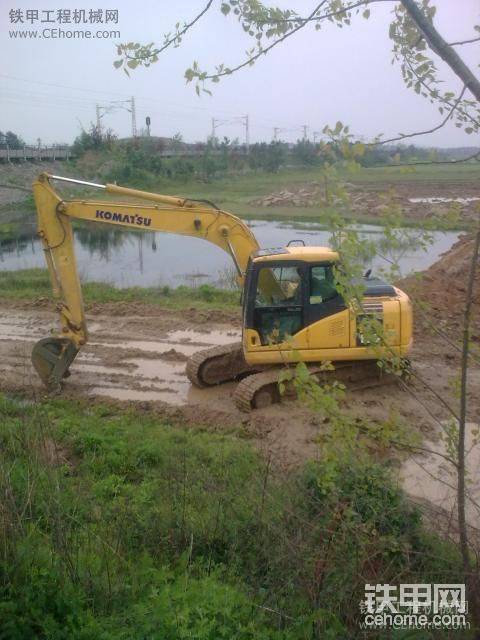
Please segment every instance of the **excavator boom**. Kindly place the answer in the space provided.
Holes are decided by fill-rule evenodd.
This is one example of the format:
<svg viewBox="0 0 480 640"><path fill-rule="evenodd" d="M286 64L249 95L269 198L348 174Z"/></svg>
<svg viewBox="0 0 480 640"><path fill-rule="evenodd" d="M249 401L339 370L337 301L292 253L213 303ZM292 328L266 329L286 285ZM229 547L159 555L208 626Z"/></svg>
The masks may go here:
<svg viewBox="0 0 480 640"><path fill-rule="evenodd" d="M111 184L102 185L42 173L33 186L38 219L38 233L42 241L61 324L61 337L45 338L35 345L32 356L33 364L46 386L53 389L58 388L63 377L68 375L68 369L82 345L87 341L88 337L81 287L75 258L73 234L71 220L76 219L110 224L145 231L159 231L201 238L218 246L230 255L237 271L239 284L243 286L248 261L253 252L260 248L249 227L239 218L219 209L210 203L140 191ZM53 179L101 189L107 193L142 200L144 204L101 200L97 201L84 199L64 200L52 186Z"/></svg>

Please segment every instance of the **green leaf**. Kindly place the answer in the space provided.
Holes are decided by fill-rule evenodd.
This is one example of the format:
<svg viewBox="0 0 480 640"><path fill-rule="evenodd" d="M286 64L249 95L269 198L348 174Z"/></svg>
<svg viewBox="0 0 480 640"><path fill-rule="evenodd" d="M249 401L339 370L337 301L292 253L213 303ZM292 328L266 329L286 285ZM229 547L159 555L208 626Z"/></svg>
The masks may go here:
<svg viewBox="0 0 480 640"><path fill-rule="evenodd" d="M128 60L127 62L127 66L132 69L134 69L138 66L139 62L138 60Z"/></svg>
<svg viewBox="0 0 480 640"><path fill-rule="evenodd" d="M363 13L364 14L362 14L365 19L368 19L370 16L370 9L366 9Z"/></svg>
<svg viewBox="0 0 480 640"><path fill-rule="evenodd" d="M123 60L121 59L114 61L113 66L117 69L121 67L123 63Z"/></svg>
<svg viewBox="0 0 480 640"><path fill-rule="evenodd" d="M465 127L465 132L468 134L472 134L474 131L475 130L471 127L467 127L466 129Z"/></svg>
<svg viewBox="0 0 480 640"><path fill-rule="evenodd" d="M231 9L230 5L226 3L222 3L221 7L221 11L225 16L229 14L231 10Z"/></svg>

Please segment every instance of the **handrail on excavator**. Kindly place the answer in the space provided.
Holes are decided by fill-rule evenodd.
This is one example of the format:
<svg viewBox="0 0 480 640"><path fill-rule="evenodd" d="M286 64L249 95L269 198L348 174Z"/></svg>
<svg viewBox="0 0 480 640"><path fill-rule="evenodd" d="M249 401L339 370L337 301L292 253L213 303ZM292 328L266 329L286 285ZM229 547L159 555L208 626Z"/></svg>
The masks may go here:
<svg viewBox="0 0 480 640"><path fill-rule="evenodd" d="M202 200L182 198L174 196L169 196L123 187L113 183L102 184L86 181L45 173L43 173L47 180L53 180L105 190L106 192L158 202L172 206L185 207L198 207L206 204L217 210L219 208L215 205L207 200Z"/></svg>

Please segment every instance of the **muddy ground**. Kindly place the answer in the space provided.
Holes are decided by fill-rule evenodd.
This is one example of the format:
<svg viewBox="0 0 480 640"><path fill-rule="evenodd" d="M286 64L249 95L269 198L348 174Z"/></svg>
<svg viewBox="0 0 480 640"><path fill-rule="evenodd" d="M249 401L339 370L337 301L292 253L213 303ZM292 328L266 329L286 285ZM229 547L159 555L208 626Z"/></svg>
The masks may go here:
<svg viewBox="0 0 480 640"><path fill-rule="evenodd" d="M179 425L195 424L219 432L238 430L270 458L275 467L287 470L320 455L318 438L324 428L324 419L292 400L247 414L237 411L232 399L234 383L201 390L192 387L185 375L185 361L197 350L213 345L237 341L240 336L240 314L224 312L168 311L150 305L112 304L91 307L88 314L90 339L71 367L71 376L65 383L63 396L134 405L141 410L152 412ZM452 382L459 366L459 353L436 335L429 335L424 328L417 338L412 355L413 366L419 378L413 380L409 391L395 384L349 392L344 403L346 409L357 416L385 422L393 414L399 414L412 431L423 435L429 448L438 448L438 422L449 417L439 398L454 401ZM4 304L0 309L0 390L21 392L29 397L44 398L45 392L30 363L30 352L35 341L48 335L56 326L55 312L43 299L35 303ZM436 473L443 473L431 456L409 454L409 460L401 468L406 486L417 500L446 504L450 512L454 507L453 488L444 495L433 480ZM473 423L480 423L480 364L474 363L470 371L469 420ZM406 454L397 452L395 456L399 462ZM427 387L434 389L437 397Z"/></svg>
<svg viewBox="0 0 480 640"><path fill-rule="evenodd" d="M245 414L237 411L232 398L234 383L201 390L192 387L185 375L186 360L196 351L210 346L238 341L241 334L240 312L188 309L180 311L165 310L155 305L132 303L91 304L87 309L89 340L71 367L71 377L65 381L63 396L130 405L154 413L179 426L194 425L221 432L236 430L255 444L278 469L287 470L321 455L319 437L325 429L325 419L296 401L285 400L280 404ZM415 300L415 339L411 359L414 374L408 385L393 384L347 392L343 407L355 416L385 423L393 415L399 415L412 434L421 434L424 449L447 453L439 435L450 416L446 403L458 410L459 347L465 304L467 278L473 247L473 237L463 236L441 259L419 277L410 277L398 284ZM30 302L0 302L0 391L20 392L30 397L42 398L46 394L30 362L31 348L37 340L57 330L57 318L51 302L43 298ZM455 480L443 458L424 452L390 452L378 452L396 460L404 486L413 497L448 515L455 511ZM479 264L472 313L472 352L468 380L469 462L472 497L480 506L480 453L472 433L480 422L480 268ZM480 529L479 512L470 500L469 521Z"/></svg>

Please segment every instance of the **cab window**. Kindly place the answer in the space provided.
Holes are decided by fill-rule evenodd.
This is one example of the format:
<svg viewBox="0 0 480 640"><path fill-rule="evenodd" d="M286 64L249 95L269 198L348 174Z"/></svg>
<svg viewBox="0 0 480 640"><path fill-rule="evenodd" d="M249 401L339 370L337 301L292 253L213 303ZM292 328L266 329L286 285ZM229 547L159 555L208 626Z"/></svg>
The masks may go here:
<svg viewBox="0 0 480 640"><path fill-rule="evenodd" d="M310 288L309 299L310 305L321 304L330 300L331 300L339 295L336 288L334 274L332 265L313 266L310 270Z"/></svg>
<svg viewBox="0 0 480 640"><path fill-rule="evenodd" d="M269 345L281 343L293 336L303 327L302 272L299 267L286 266L284 267L262 267L259 272L254 305L254 327L259 333L262 345Z"/></svg>
<svg viewBox="0 0 480 640"><path fill-rule="evenodd" d="M255 308L268 307L301 305L301 273L298 267L289 266L271 268L265 267L260 270L257 287L255 302Z"/></svg>

